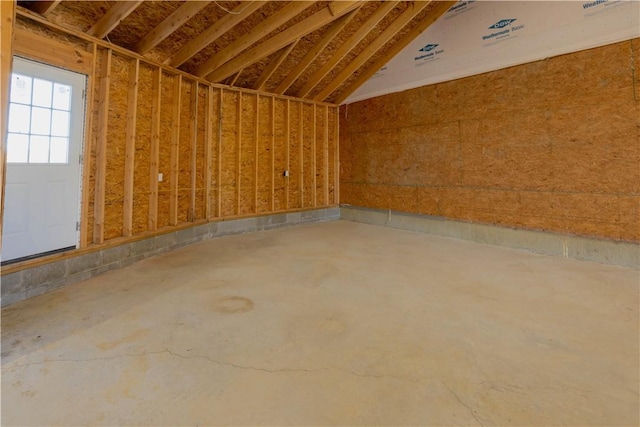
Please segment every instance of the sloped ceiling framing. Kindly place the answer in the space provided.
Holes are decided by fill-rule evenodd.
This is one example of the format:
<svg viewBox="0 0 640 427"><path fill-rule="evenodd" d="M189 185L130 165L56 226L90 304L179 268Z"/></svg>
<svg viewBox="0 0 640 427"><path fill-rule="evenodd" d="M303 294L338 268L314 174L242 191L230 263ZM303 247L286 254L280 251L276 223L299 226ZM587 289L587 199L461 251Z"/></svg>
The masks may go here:
<svg viewBox="0 0 640 427"><path fill-rule="evenodd" d="M18 15L39 14L51 22L74 31L81 31L137 53L151 60L169 65L212 82L319 101L338 103L344 100L380 68L379 64L387 62L452 6L454 1L159 1L58 1L18 1Z"/></svg>

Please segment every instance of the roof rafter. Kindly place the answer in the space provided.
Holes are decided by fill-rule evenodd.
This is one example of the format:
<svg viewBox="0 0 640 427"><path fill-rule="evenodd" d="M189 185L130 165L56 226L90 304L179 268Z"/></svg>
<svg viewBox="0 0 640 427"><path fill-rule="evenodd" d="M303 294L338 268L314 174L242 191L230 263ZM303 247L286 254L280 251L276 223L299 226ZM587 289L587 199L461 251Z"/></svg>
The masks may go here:
<svg viewBox="0 0 640 427"><path fill-rule="evenodd" d="M361 66L365 63L381 48L388 42L416 16L432 2L416 2L399 15L394 21L344 68L338 74L334 79L321 89L319 93L313 97L314 100L320 101L325 99L343 83Z"/></svg>
<svg viewBox="0 0 640 427"><path fill-rule="evenodd" d="M221 36L261 7L265 5L266 1L253 1L248 4L242 2L233 9L231 13L225 15L197 36L184 45L179 50L164 61L164 64L169 65L174 67L178 67L216 40Z"/></svg>
<svg viewBox="0 0 640 427"><path fill-rule="evenodd" d="M139 54L144 54L161 42L181 26L203 9L209 5L210 1L186 1L181 5L158 25L145 35L132 49Z"/></svg>
<svg viewBox="0 0 640 427"><path fill-rule="evenodd" d="M269 79L286 58L291 52L296 45L300 39L297 39L288 46L281 49L277 57L272 61L269 64L258 79L254 87L255 90L262 90Z"/></svg>
<svg viewBox="0 0 640 427"><path fill-rule="evenodd" d="M225 63L206 76L211 81L218 81L233 73L240 68L244 68L266 57L285 46L289 44L294 40L298 39L314 31L335 20L359 6L358 1L335 1L303 20L279 33L271 38L255 46Z"/></svg>
<svg viewBox="0 0 640 427"><path fill-rule="evenodd" d="M303 86L295 96L303 98L316 87L319 82L361 41L366 37L369 33L400 1L388 1L383 3L374 12L357 30L354 34L341 45L327 62L325 62Z"/></svg>
<svg viewBox="0 0 640 427"><path fill-rule="evenodd" d="M38 1L34 2L31 6L31 10L42 15L46 15L52 11L62 0L47 1L41 0L43 1Z"/></svg>
<svg viewBox="0 0 640 427"><path fill-rule="evenodd" d="M138 0L134 1L120 1L115 3L86 33L100 39L104 38L106 36L114 29L144 1L142 0Z"/></svg>
<svg viewBox="0 0 640 427"><path fill-rule="evenodd" d="M302 60L295 65L295 66L278 86L274 92L278 94L283 94L300 76L317 57L351 20L358 12L359 7L341 18L336 20L326 32L322 36L320 40L314 44L313 48L309 50Z"/></svg>
<svg viewBox="0 0 640 427"><path fill-rule="evenodd" d="M335 102L339 104L345 100L356 90L394 57L432 24L452 6L457 2L455 1L441 1L436 5L428 15L406 34L368 68L356 77L354 81L337 96Z"/></svg>
<svg viewBox="0 0 640 427"><path fill-rule="evenodd" d="M211 57L198 67L195 73L198 77L202 77L206 76L228 61L235 57L240 53L272 32L315 3L315 1L292 1L273 15L264 20L250 31L238 38L225 48L211 56ZM234 70L226 76L233 74Z"/></svg>

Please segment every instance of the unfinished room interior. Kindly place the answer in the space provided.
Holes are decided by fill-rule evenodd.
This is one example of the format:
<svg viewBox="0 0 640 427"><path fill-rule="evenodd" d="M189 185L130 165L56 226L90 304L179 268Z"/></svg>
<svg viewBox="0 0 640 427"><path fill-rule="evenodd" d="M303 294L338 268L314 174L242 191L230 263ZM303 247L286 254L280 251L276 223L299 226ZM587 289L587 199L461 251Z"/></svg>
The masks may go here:
<svg viewBox="0 0 640 427"><path fill-rule="evenodd" d="M640 426L640 1L552 1L0 1L1 122L0 175L1 289L1 424L9 426L399 425L426 426Z"/></svg>

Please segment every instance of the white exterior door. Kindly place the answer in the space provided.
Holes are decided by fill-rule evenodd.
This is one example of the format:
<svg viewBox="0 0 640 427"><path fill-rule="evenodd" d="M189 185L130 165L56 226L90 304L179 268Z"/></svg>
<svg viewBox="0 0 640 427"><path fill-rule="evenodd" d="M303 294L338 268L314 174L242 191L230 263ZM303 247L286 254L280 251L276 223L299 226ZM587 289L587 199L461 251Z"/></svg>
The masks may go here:
<svg viewBox="0 0 640 427"><path fill-rule="evenodd" d="M81 160L84 120L84 95L86 76L65 70L14 57L14 64L11 85L8 126L4 224L2 240L2 262L27 258L63 249L76 248L78 241L77 225L79 218Z"/></svg>

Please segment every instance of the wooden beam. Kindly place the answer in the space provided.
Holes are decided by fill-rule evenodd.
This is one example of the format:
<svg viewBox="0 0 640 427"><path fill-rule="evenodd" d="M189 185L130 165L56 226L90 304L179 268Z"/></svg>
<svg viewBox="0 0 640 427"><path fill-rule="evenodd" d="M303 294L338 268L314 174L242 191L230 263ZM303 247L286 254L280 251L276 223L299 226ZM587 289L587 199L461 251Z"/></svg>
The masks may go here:
<svg viewBox="0 0 640 427"><path fill-rule="evenodd" d="M336 103L340 104L345 100L356 90L368 80L394 57L405 47L424 31L452 6L457 2L453 1L439 1L425 18L421 21L392 46L387 52L379 58L366 70L360 73L336 98Z"/></svg>
<svg viewBox="0 0 640 427"><path fill-rule="evenodd" d="M388 1L381 4L367 20L357 29L355 33L339 46L330 59L325 62L307 81L299 91L296 96L302 98L306 97L339 62L370 33L373 28L381 22L384 17L396 7L399 1Z"/></svg>
<svg viewBox="0 0 640 427"><path fill-rule="evenodd" d="M141 4L143 0L138 0L134 1L118 1L86 32L91 36L101 39L108 35L115 28Z"/></svg>
<svg viewBox="0 0 640 427"><path fill-rule="evenodd" d="M360 8L359 7L335 21L322 36L320 40L314 44L312 48L308 51L301 61L298 62L285 78L278 86L274 92L278 94L283 94L300 76L317 57L351 20L358 12Z"/></svg>
<svg viewBox="0 0 640 427"><path fill-rule="evenodd" d="M133 233L133 208L135 151L136 135L137 109L139 72L139 59L132 59L129 64L128 90L127 105L127 115L125 141L124 189L123 206L123 237L131 237Z"/></svg>
<svg viewBox="0 0 640 427"><path fill-rule="evenodd" d="M239 69L235 74L230 77L229 77L227 85L230 86L234 86L241 74L244 69Z"/></svg>
<svg viewBox="0 0 640 427"><path fill-rule="evenodd" d="M407 9L403 12L381 33L361 52L327 85L312 99L319 101L323 100L327 97L348 79L380 49L388 42L416 16L432 2L415 2L409 5Z"/></svg>
<svg viewBox="0 0 640 427"><path fill-rule="evenodd" d="M172 110L172 125L171 123L172 134L170 150L170 202L169 225L175 226L178 222L178 188L179 166L179 149L180 129L181 101L182 75L173 76L174 81Z"/></svg>
<svg viewBox="0 0 640 427"><path fill-rule="evenodd" d="M219 38L221 36L261 7L268 3L263 1L254 1L250 2L241 2L233 9L231 13L225 15L183 46L175 53L165 60L164 63L173 67L178 67Z"/></svg>
<svg viewBox="0 0 640 427"><path fill-rule="evenodd" d="M285 135L286 147L285 151L286 161L286 165L285 167L288 174L285 178L285 209L289 211L290 204L289 200L290 182L289 175L290 177L290 100L287 98L285 106L285 117L284 115L285 123L284 127L285 131Z"/></svg>
<svg viewBox="0 0 640 427"><path fill-rule="evenodd" d="M299 107L299 134L298 132L299 140L299 207L304 209L304 148L303 131L304 127L303 122L303 103L298 101Z"/></svg>
<svg viewBox="0 0 640 427"><path fill-rule="evenodd" d="M258 150L259 145L258 140L259 142L259 101L260 95L256 93L255 97L256 101L255 104L256 118L255 116L254 151L254 213L257 213L258 209L258 181L259 175L258 168L259 148Z"/></svg>
<svg viewBox="0 0 640 427"><path fill-rule="evenodd" d="M334 138L335 142L334 147L335 152L334 153L334 197L333 204L339 204L340 202L339 192L340 188L340 162L339 157L340 153L339 148L339 107L335 107L335 117L334 124L335 128L334 133Z"/></svg>
<svg viewBox="0 0 640 427"><path fill-rule="evenodd" d="M93 242L97 245L104 242L105 197L106 181L106 167L107 137L109 110L109 92L111 80L111 70L112 52L109 48L101 52L102 57L101 78L99 94L98 116L98 120L96 140L96 151L95 160L96 164L95 173L94 220Z"/></svg>
<svg viewBox="0 0 640 427"><path fill-rule="evenodd" d="M329 107L325 105L324 110L323 146L323 187L324 193L323 197L325 206L330 205L329 198Z"/></svg>
<svg viewBox="0 0 640 427"><path fill-rule="evenodd" d="M206 86L206 101L207 99L205 114L205 133L204 137L205 149L205 172L204 176L205 182L204 200L205 208L205 219L209 220L212 216L211 201L211 189L212 167L212 156L213 152L212 148L213 138L213 88L210 86Z"/></svg>
<svg viewBox="0 0 640 427"><path fill-rule="evenodd" d="M196 171L197 163L197 147L198 125L198 103L199 99L198 95L199 83L195 80L192 85L192 89L190 107L191 146L190 167L190 200L188 217L188 221L193 222L196 218L196 181L197 175Z"/></svg>
<svg viewBox="0 0 640 427"><path fill-rule="evenodd" d="M159 68L154 68L152 76L151 126L150 163L150 184L149 203L148 226L149 231L153 231L157 230L158 196L159 155L160 148L161 96L162 70Z"/></svg>
<svg viewBox="0 0 640 427"><path fill-rule="evenodd" d="M358 2L352 1L337 1L338 5L336 7L339 12L338 16L333 16L330 12L328 7L323 8L317 12L265 41L241 53L244 49L250 47L242 45L237 47L234 57L228 57L221 61L216 60L219 54L212 57L212 61L208 66L206 62L198 70L196 75L205 76L211 81L219 81L232 74L240 68L244 68L268 56L298 39L318 29L359 6ZM303 4L303 2L292 2ZM256 42L261 39L255 39Z"/></svg>
<svg viewBox="0 0 640 427"><path fill-rule="evenodd" d="M186 1L159 24L155 27L136 43L132 50L140 54L144 54L160 43L204 8L209 5L210 1Z"/></svg>
<svg viewBox="0 0 640 427"><path fill-rule="evenodd" d="M310 1L292 1L277 12L268 18L263 20L248 32L238 38L225 48L213 55L201 65L198 68L195 73L199 77L204 77L260 40L315 3ZM239 69L245 67L241 66L224 76L225 77L232 74Z"/></svg>
<svg viewBox="0 0 640 427"><path fill-rule="evenodd" d="M275 211L275 98L271 96L271 101L270 105L271 109L271 129L270 152L270 168L271 172L270 185L270 209L272 212Z"/></svg>
<svg viewBox="0 0 640 427"><path fill-rule="evenodd" d="M1 241L4 212L4 201L6 170L6 147L7 125L9 105L9 95L11 84L11 74L13 62L13 36L15 20L15 11L16 1L0 1L0 221L0 249L2 244Z"/></svg>
<svg viewBox="0 0 640 427"><path fill-rule="evenodd" d="M313 207L317 207L317 151L316 147L317 143L317 137L316 130L317 118L316 106L315 102L312 106L313 121L312 132L312 203Z"/></svg>
<svg viewBox="0 0 640 427"><path fill-rule="evenodd" d="M240 214L241 176L241 172L242 158L241 154L242 140L242 92L238 91L237 94L237 122L236 131L237 129L236 138L237 153L236 196L236 201L235 214L238 215Z"/></svg>
<svg viewBox="0 0 640 427"><path fill-rule="evenodd" d="M31 6L31 10L42 15L46 15L52 11L62 0L46 1L42 0L33 2Z"/></svg>
<svg viewBox="0 0 640 427"><path fill-rule="evenodd" d="M262 73L254 86L254 90L262 91L268 80L291 52L296 45L300 39L297 39L288 46L281 49L277 56L271 61Z"/></svg>
<svg viewBox="0 0 640 427"><path fill-rule="evenodd" d="M217 179L216 186L217 184L216 217L222 217L221 210L221 196L222 164L221 158L222 156L223 111L224 89L220 88L219 93L219 104L218 127L217 155Z"/></svg>
<svg viewBox="0 0 640 427"><path fill-rule="evenodd" d="M90 194L90 182L91 176L90 172L91 164L93 139L94 105L94 97L96 81L96 63L98 55L97 50L97 45L91 42L86 49L91 51L91 71L87 78L86 114L85 123L85 130L83 150L82 177L81 209L80 216L80 248L84 248L90 244L88 237L88 218Z"/></svg>

